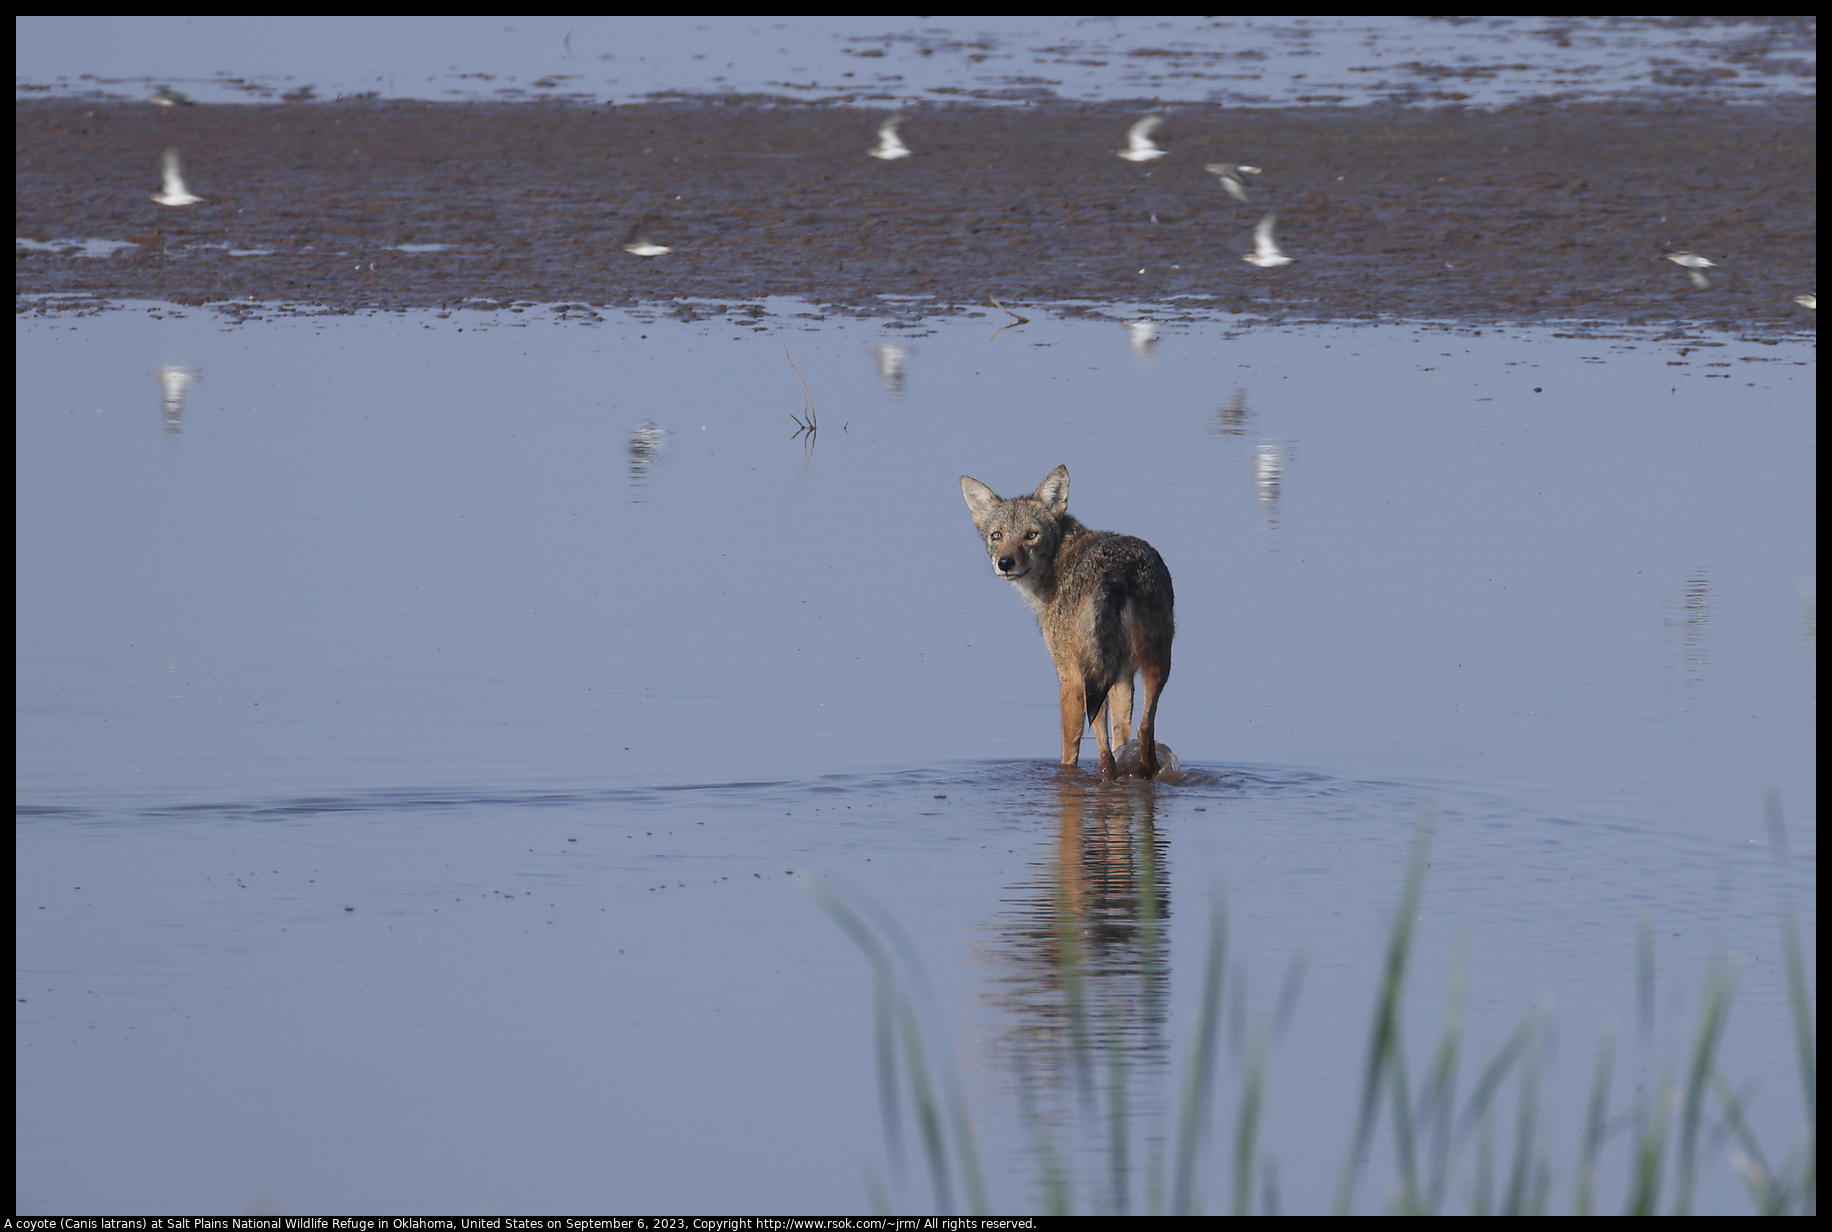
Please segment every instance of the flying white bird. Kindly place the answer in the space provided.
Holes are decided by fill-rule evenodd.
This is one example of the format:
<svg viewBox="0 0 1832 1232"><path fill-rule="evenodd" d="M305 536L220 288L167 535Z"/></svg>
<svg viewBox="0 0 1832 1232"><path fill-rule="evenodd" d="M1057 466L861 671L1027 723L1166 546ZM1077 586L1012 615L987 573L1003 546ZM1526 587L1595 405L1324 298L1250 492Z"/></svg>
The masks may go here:
<svg viewBox="0 0 1832 1232"><path fill-rule="evenodd" d="M1257 224L1254 231L1255 251L1243 255L1243 260L1260 268L1274 268L1291 263L1293 259L1284 254L1273 238L1275 215L1268 212Z"/></svg>
<svg viewBox="0 0 1832 1232"><path fill-rule="evenodd" d="M881 160L892 161L910 156L912 152L899 138L897 130L904 117L899 115L886 120L878 130L878 143L868 151L870 156Z"/></svg>
<svg viewBox="0 0 1832 1232"><path fill-rule="evenodd" d="M1141 162L1154 160L1165 156L1166 152L1157 146L1150 138L1150 134L1163 123L1162 116L1151 114L1131 125L1128 134L1128 148L1117 153L1119 157L1128 161Z"/></svg>
<svg viewBox="0 0 1832 1232"><path fill-rule="evenodd" d="M175 147L168 147L163 154L163 185L161 191L152 195L151 199L158 204L176 207L198 203L204 199L191 193L183 176L179 150Z"/></svg>
<svg viewBox="0 0 1832 1232"><path fill-rule="evenodd" d="M623 239L622 246L627 253L641 257L655 257L672 252L672 247L655 244L645 233L646 220L634 223Z"/></svg>
<svg viewBox="0 0 1832 1232"><path fill-rule="evenodd" d="M1237 200L1243 203L1249 201L1242 175L1260 175L1263 169L1254 166L1219 163L1205 165L1205 170L1217 176L1221 187Z"/></svg>
<svg viewBox="0 0 1832 1232"><path fill-rule="evenodd" d="M1665 258L1684 268L1695 289L1703 291L1711 286L1710 279L1701 271L1705 268L1716 268L1715 263L1697 254L1687 251L1662 254Z"/></svg>

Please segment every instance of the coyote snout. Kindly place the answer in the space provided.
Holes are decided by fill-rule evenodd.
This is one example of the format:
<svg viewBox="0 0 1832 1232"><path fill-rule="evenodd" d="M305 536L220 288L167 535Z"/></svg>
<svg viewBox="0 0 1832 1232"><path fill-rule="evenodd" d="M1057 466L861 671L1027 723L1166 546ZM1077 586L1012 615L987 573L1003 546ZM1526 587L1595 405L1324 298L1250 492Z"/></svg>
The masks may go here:
<svg viewBox="0 0 1832 1232"><path fill-rule="evenodd" d="M1066 512L1069 480L1066 466L1058 466L1029 497L1002 499L977 480L962 476L961 490L998 575L1012 582L1035 613L1059 676L1063 765L1075 765L1084 724L1094 725L1102 775L1118 777L1112 750L1130 738L1135 672L1143 676L1145 697L1138 735L1142 766L1147 778L1159 773L1154 720L1160 694L1170 671L1174 597L1171 576L1158 552L1142 539L1090 530Z"/></svg>

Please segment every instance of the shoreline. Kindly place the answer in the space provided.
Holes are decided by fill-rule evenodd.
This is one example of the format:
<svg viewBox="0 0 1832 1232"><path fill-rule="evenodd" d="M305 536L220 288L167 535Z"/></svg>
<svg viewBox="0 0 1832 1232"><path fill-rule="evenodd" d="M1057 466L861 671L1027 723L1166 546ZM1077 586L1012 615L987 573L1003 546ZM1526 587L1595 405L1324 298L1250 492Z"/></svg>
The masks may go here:
<svg viewBox="0 0 1832 1232"><path fill-rule="evenodd" d="M339 312L572 304L613 307L785 296L864 315L906 317L1078 301L1163 305L1201 295L1204 307L1266 320L1438 319L1472 324L1561 321L1793 333L1814 327L1792 296L1813 291L1816 265L1816 113L1811 102L1677 107L1641 103L1525 104L1500 109L1168 107L1156 137L1167 157L1138 164L1114 156L1140 109L1109 104L910 109L901 131L914 156L888 163L864 155L888 110L733 104L720 99L634 104L363 102L179 107L33 100L16 104L16 236L38 242L108 240L132 244L107 257L16 246L16 295L158 301L238 313L304 309ZM164 147L179 146L198 205L172 209L151 202ZM1265 271L1244 263L1256 221L1270 211L1292 265ZM1206 162L1258 164L1244 205L1221 191ZM1716 261L1710 289L1698 292L1662 248L1698 251ZM623 234L645 217L651 237L674 251L650 260L622 252ZM18 311L57 314L78 306L18 300ZM932 296L926 303L884 303L879 296Z"/></svg>

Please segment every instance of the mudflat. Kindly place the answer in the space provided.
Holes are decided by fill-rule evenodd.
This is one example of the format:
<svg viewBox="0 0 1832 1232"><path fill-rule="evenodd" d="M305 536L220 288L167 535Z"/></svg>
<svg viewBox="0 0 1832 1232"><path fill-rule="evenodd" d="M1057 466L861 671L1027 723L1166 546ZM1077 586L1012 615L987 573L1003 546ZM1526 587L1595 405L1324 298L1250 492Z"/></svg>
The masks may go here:
<svg viewBox="0 0 1832 1232"><path fill-rule="evenodd" d="M1115 157L1146 105L939 106L914 109L900 126L912 156L888 163L866 155L889 112L725 98L636 104L346 102L178 107L41 100L16 104L16 235L43 245L15 249L21 312L85 311L115 298L209 305L226 313L654 305L684 317L719 311L708 303L793 295L827 310L906 317L1029 304L1152 304L1162 313L1219 309L1273 320L1431 318L1485 322L1580 319L1639 325L1674 321L1773 334L1813 328L1793 297L1814 290L1816 259L1816 116L1811 102L1691 107L1628 102L1524 104L1500 109L1174 106L1154 136L1168 156L1145 164ZM163 149L178 146L198 205L155 205ZM1291 265L1264 271L1240 260L1268 212ZM1203 167L1216 161L1262 167L1239 203ZM1693 250L1717 262L1703 291L1662 250ZM621 240L641 220L663 257L630 256ZM130 244L98 257L75 245L96 239Z"/></svg>

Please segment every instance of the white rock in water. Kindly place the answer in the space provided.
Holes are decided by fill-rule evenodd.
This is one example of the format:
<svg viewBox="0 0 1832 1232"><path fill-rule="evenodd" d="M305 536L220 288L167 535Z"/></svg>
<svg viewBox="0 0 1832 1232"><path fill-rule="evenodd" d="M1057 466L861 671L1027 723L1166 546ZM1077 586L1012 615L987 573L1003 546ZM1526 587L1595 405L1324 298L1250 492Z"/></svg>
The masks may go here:
<svg viewBox="0 0 1832 1232"><path fill-rule="evenodd" d="M1114 752L1117 772L1123 776L1142 776L1141 756L1138 742L1133 739ZM1159 763L1159 777L1181 773L1181 766L1176 754L1165 744L1157 742L1155 746Z"/></svg>

